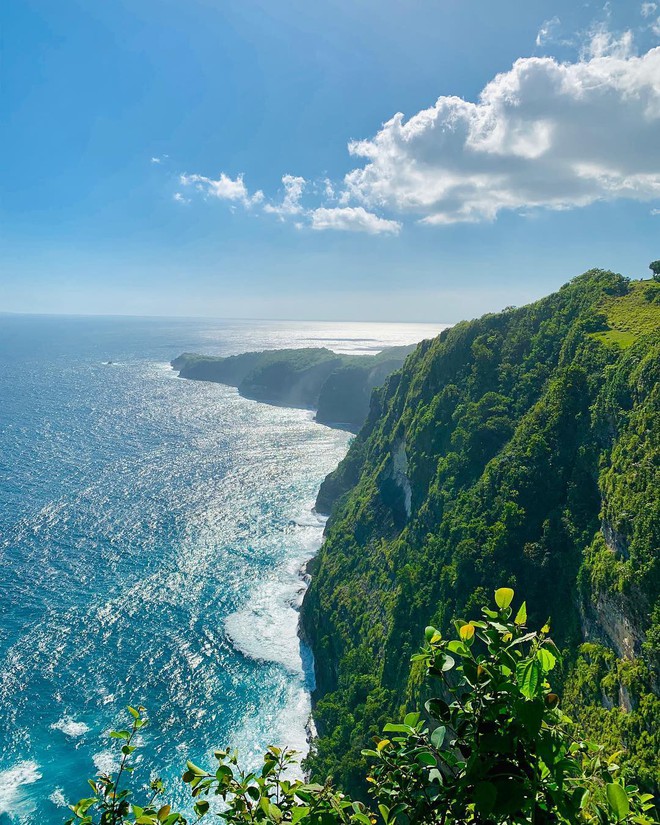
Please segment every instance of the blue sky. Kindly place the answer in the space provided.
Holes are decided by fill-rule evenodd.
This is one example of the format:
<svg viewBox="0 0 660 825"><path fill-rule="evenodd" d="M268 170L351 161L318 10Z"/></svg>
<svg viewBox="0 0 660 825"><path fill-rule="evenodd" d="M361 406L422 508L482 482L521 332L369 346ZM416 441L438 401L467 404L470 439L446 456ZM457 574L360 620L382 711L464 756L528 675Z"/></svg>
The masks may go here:
<svg viewBox="0 0 660 825"><path fill-rule="evenodd" d="M106 0L8 0L2 5L2 144L5 163L0 192L0 311L179 315L311 319L454 321L539 297L592 265L612 268L634 277L646 276L648 262L660 253L660 4L635 2L589 3L504 0L325 0Z"/></svg>

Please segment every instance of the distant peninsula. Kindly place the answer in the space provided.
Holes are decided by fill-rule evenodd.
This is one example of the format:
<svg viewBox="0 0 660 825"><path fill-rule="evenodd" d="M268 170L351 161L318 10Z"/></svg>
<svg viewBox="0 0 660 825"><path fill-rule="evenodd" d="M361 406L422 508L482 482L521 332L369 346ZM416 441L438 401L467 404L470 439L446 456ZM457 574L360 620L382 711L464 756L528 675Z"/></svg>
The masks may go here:
<svg viewBox="0 0 660 825"><path fill-rule="evenodd" d="M340 355L326 348L307 348L272 350L252 352L226 357L217 357L185 352L173 360L170 365L184 378L215 382L236 387L244 397L273 404L316 410L316 421L331 426L339 426L357 432L367 418L372 390L383 384L389 375L402 366L407 356L416 349L416 345L387 348L375 355Z"/></svg>

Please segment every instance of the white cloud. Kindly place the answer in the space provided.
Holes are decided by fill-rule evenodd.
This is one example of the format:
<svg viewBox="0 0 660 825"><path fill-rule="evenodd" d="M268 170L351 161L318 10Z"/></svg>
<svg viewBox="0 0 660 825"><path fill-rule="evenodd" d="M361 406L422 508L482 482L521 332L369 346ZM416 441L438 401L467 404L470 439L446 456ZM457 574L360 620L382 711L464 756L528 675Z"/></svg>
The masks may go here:
<svg viewBox="0 0 660 825"><path fill-rule="evenodd" d="M173 196L174 200L179 203L186 204L190 203L189 199L184 197L182 193L178 192L176 192Z"/></svg>
<svg viewBox="0 0 660 825"><path fill-rule="evenodd" d="M641 13L644 18L649 17L653 15L656 11L658 7L655 2L644 2L641 6Z"/></svg>
<svg viewBox="0 0 660 825"><path fill-rule="evenodd" d="M618 36L614 35L608 28L606 23L601 22L594 25L588 32L588 38L583 46L580 55L582 62L604 57L611 57L624 60L630 58L633 54L633 34L631 30L627 30Z"/></svg>
<svg viewBox="0 0 660 825"><path fill-rule="evenodd" d="M333 182L327 177L322 180L323 189L322 190L326 200L336 200L336 195L335 188Z"/></svg>
<svg viewBox="0 0 660 825"><path fill-rule="evenodd" d="M228 201L240 203L247 208L264 200L263 192L259 190L250 196L241 174L234 179L222 172L217 180L196 174L190 175L184 174L180 176L180 183L185 186L193 185L199 191L209 196Z"/></svg>
<svg viewBox="0 0 660 825"><path fill-rule="evenodd" d="M560 24L560 19L556 16L543 22L537 34L536 41L536 46L541 47L550 41L554 40L554 35Z"/></svg>
<svg viewBox="0 0 660 825"><path fill-rule="evenodd" d="M588 54L576 63L560 63L551 57L520 58L509 71L498 75L485 86L477 103L442 95L433 106L406 119L401 112L388 120L373 138L349 144L351 155L365 159L365 163L347 174L342 205L351 199L372 210L382 208L413 214L426 223L444 224L494 219L499 211L539 207L562 209L586 205L601 199L628 198L646 200L660 196L660 47L639 57L631 55L632 37L628 32L618 39L601 29L593 31ZM332 223L331 210L316 210L322 214L315 221Z"/></svg>
<svg viewBox="0 0 660 825"><path fill-rule="evenodd" d="M652 209L651 208L650 214L654 216L660 215L660 209L656 208Z"/></svg>
<svg viewBox="0 0 660 825"><path fill-rule="evenodd" d="M300 202L306 184L306 180L303 177L287 174L282 177L282 183L284 187L284 196L281 204L265 204L264 211L278 215L283 219L286 217L302 213L303 209Z"/></svg>
<svg viewBox="0 0 660 825"><path fill-rule="evenodd" d="M311 212L312 228L316 230L325 230L329 229L365 232L369 234L379 234L383 233L398 234L401 228L401 223L379 217L360 206L356 207L318 208Z"/></svg>

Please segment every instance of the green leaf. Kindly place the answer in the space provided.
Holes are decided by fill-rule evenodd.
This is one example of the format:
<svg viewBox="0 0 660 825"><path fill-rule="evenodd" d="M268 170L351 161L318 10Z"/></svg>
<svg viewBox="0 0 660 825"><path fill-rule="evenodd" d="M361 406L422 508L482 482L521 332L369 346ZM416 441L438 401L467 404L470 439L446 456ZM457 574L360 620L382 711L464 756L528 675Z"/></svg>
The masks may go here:
<svg viewBox="0 0 660 825"><path fill-rule="evenodd" d="M197 776L203 776L207 773L205 770L197 766L193 763L191 761L187 761L186 765L187 765L188 770Z"/></svg>
<svg viewBox="0 0 660 825"><path fill-rule="evenodd" d="M448 720L450 716L450 712L448 704L443 699L437 698L432 698L425 703L425 710L433 717L444 721Z"/></svg>
<svg viewBox="0 0 660 825"><path fill-rule="evenodd" d="M529 701L519 700L516 704L516 713L529 735L535 737L539 732L541 728L544 710L544 702L538 698L533 701Z"/></svg>
<svg viewBox="0 0 660 825"><path fill-rule="evenodd" d="M548 650L544 648L540 648L537 652L537 657L539 661L544 672L549 672L554 668L556 663L556 659L554 655Z"/></svg>
<svg viewBox="0 0 660 825"><path fill-rule="evenodd" d="M541 680L541 670L538 660L532 659L518 663L516 670L516 676L519 688L522 694L529 699L534 698Z"/></svg>
<svg viewBox="0 0 660 825"><path fill-rule="evenodd" d="M277 823L281 822L282 818L282 812L278 806L272 803L268 803L267 810L268 816Z"/></svg>
<svg viewBox="0 0 660 825"><path fill-rule="evenodd" d="M611 809L617 818L619 823L627 817L630 809L628 797L624 788L619 783L610 783L606 785L606 791L607 799Z"/></svg>
<svg viewBox="0 0 660 825"><path fill-rule="evenodd" d="M199 800L195 805L195 810L198 815L203 816L209 809L209 800Z"/></svg>
<svg viewBox="0 0 660 825"><path fill-rule="evenodd" d="M294 825L302 819L308 814L310 810L310 806L297 806L292 809L291 814L291 821Z"/></svg>
<svg viewBox="0 0 660 825"><path fill-rule="evenodd" d="M511 588L506 587L495 590L495 601L500 610L509 607L514 596L514 592Z"/></svg>
<svg viewBox="0 0 660 825"><path fill-rule="evenodd" d="M137 720L140 716L139 712L134 708L130 706L126 706L130 714Z"/></svg>
<svg viewBox="0 0 660 825"><path fill-rule="evenodd" d="M443 744L446 733L446 726L439 726L434 729L431 735L431 744L435 747L439 749Z"/></svg>
<svg viewBox="0 0 660 825"><path fill-rule="evenodd" d="M461 656L469 656L470 652L469 648L462 642L457 640L453 640L448 643L447 648L451 651Z"/></svg>
<svg viewBox="0 0 660 825"><path fill-rule="evenodd" d="M497 793L496 786L489 782L480 782L475 785L474 794L475 805L478 812L483 815L488 815L492 810L496 801Z"/></svg>
<svg viewBox="0 0 660 825"><path fill-rule="evenodd" d="M527 618L527 614L526 601L523 601L515 617L514 621L516 625L522 625L526 624Z"/></svg>
<svg viewBox="0 0 660 825"><path fill-rule="evenodd" d="M445 654L442 661L441 671L446 672L452 669L455 665L455 661L453 657L447 654Z"/></svg>
<svg viewBox="0 0 660 825"><path fill-rule="evenodd" d="M417 754L416 758L419 763L429 767L437 767L437 763L436 759L433 754L427 751L424 751Z"/></svg>
<svg viewBox="0 0 660 825"><path fill-rule="evenodd" d="M404 718L404 724L413 727L416 725L419 720L420 716L419 712L409 712Z"/></svg>

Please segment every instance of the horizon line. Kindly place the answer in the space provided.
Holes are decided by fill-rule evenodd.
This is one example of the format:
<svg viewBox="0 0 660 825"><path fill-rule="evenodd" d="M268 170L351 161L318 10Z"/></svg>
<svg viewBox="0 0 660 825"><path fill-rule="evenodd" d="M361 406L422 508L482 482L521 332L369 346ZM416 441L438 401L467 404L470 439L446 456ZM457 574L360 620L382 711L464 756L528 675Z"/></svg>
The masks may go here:
<svg viewBox="0 0 660 825"><path fill-rule="evenodd" d="M456 322L429 320L418 321L408 320L353 320L342 318L327 319L313 318L289 318L234 316L181 315L114 313L38 312L0 310L0 318L9 316L16 317L78 318L115 318L138 319L191 320L226 321L297 323L349 323L429 325L453 326Z"/></svg>

